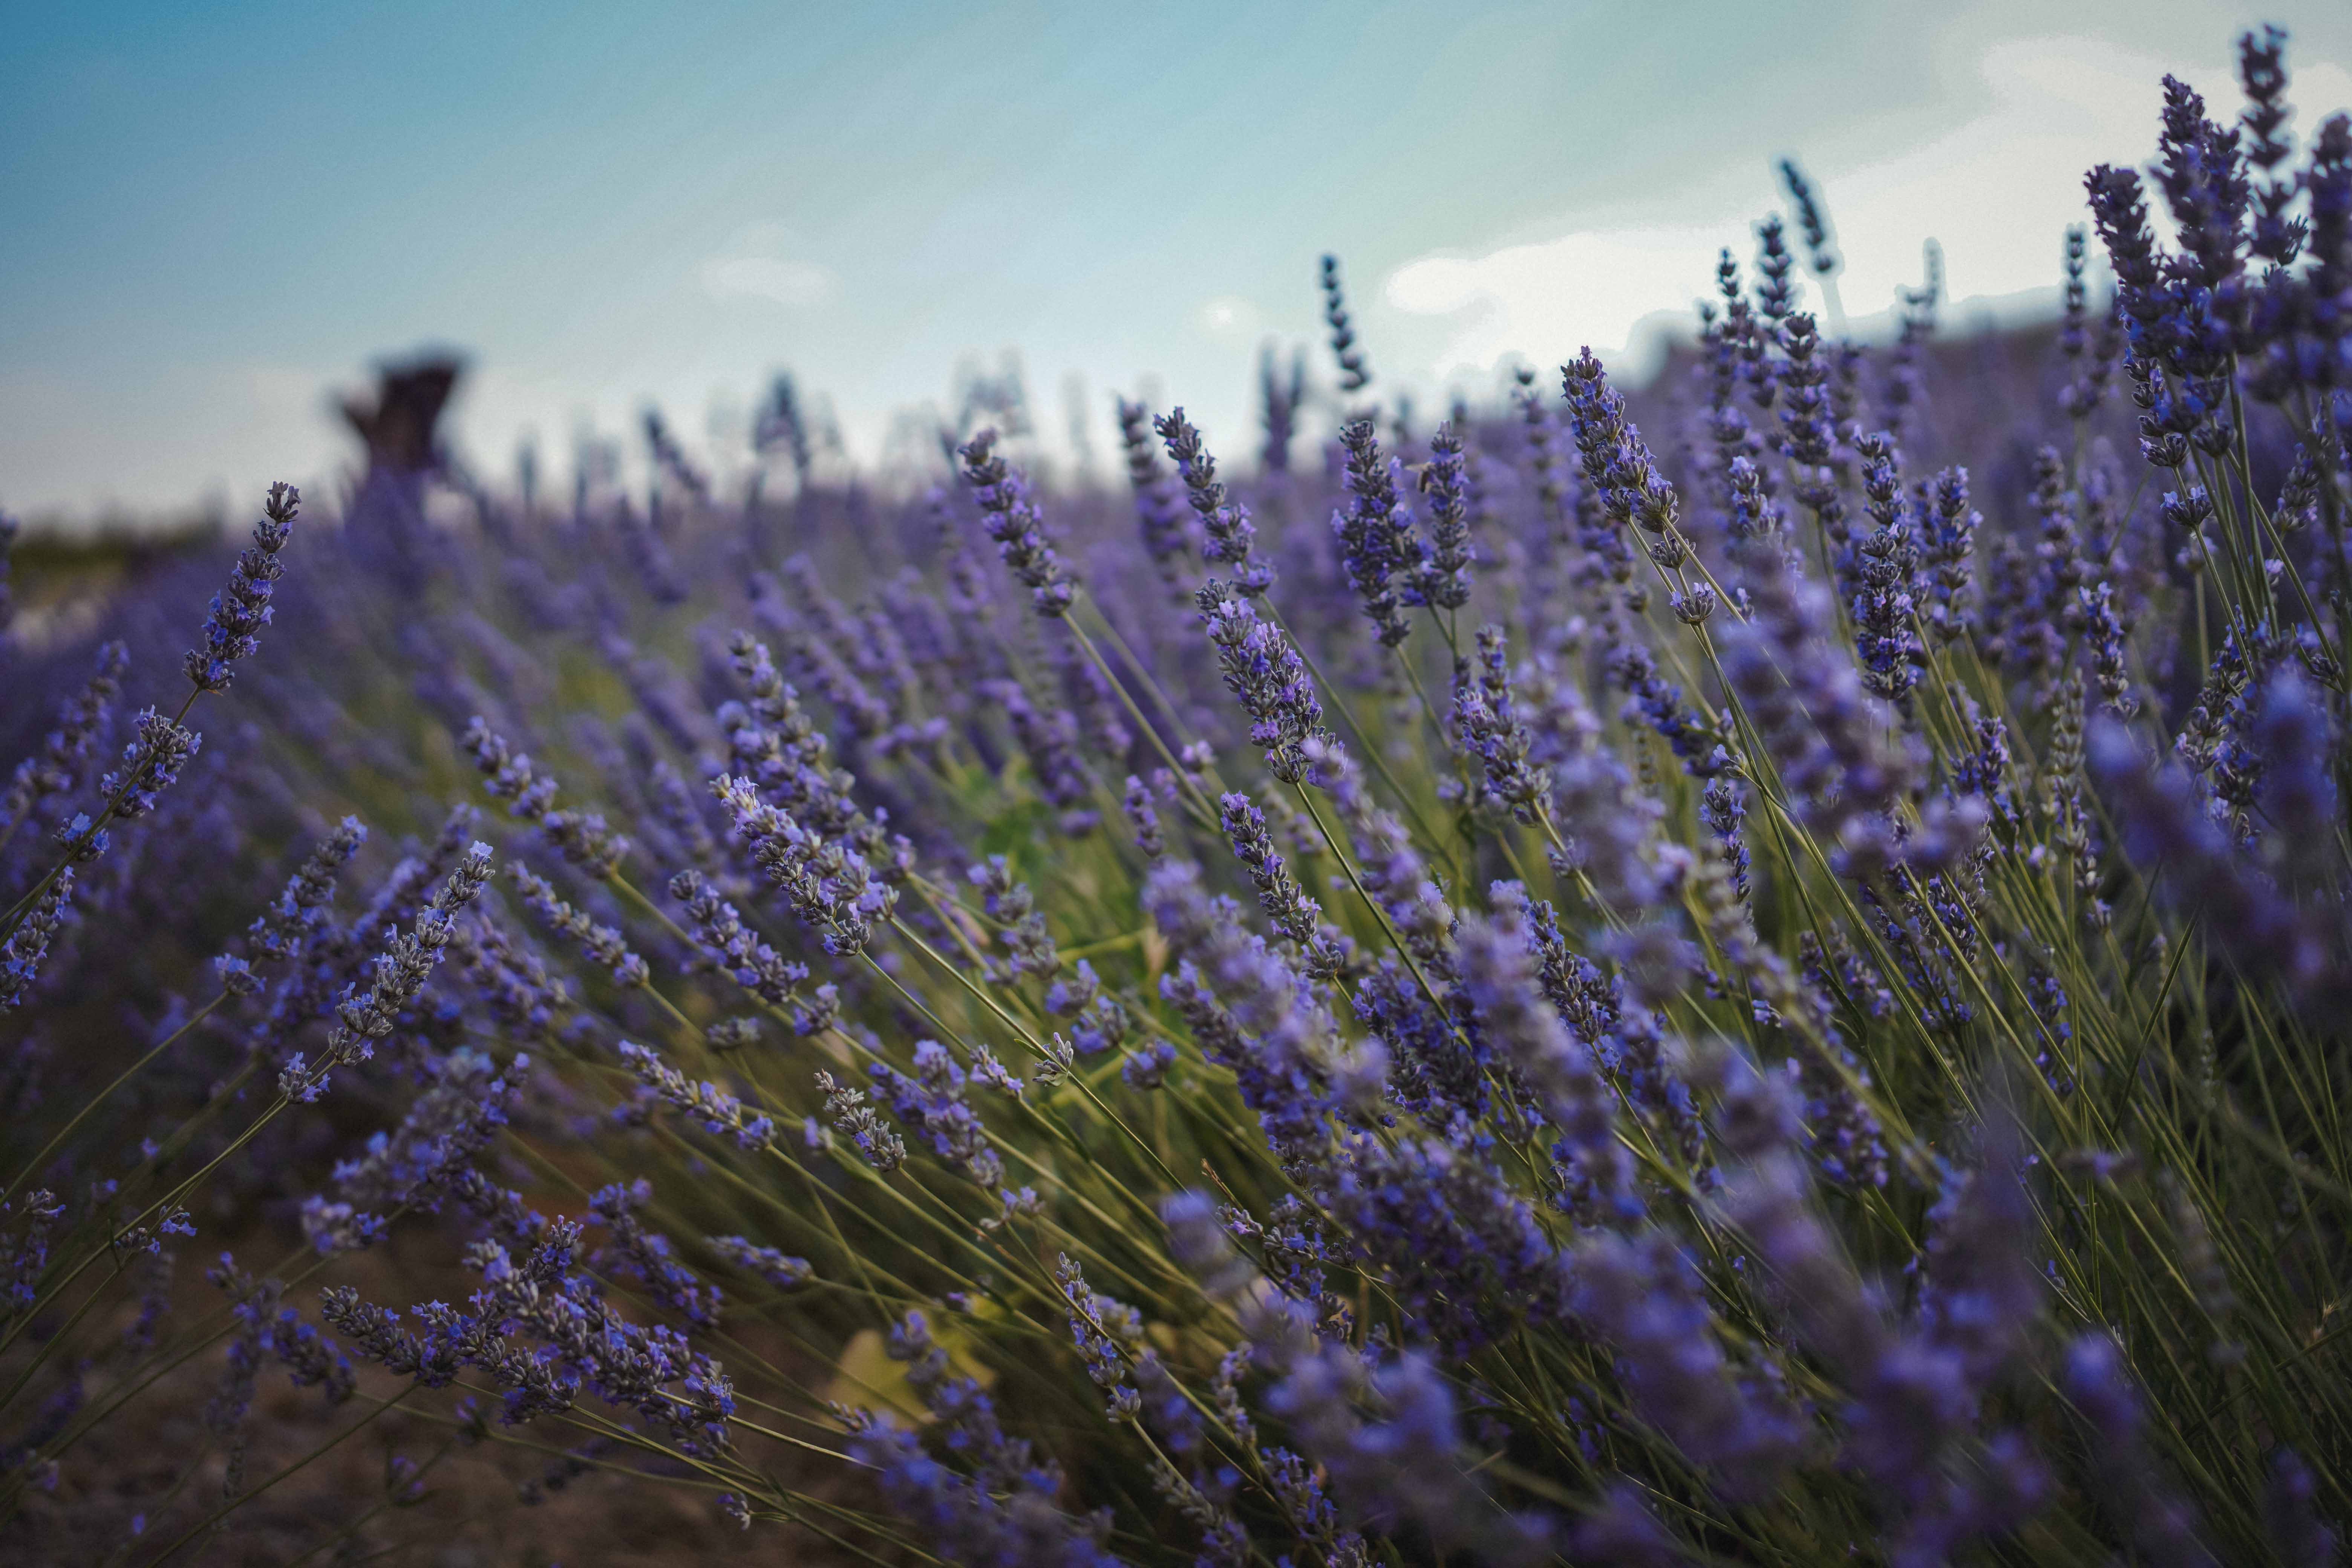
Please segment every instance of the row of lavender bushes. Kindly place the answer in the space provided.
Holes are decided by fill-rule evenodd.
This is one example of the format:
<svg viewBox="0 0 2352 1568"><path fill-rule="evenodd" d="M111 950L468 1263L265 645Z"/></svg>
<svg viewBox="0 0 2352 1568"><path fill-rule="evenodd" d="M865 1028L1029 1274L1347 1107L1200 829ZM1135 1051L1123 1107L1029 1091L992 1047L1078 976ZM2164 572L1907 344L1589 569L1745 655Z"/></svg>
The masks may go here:
<svg viewBox="0 0 2352 1568"><path fill-rule="evenodd" d="M109 605L101 647L16 647L6 723L23 736L5 814L5 1215L0 1222L0 1533L58 1562L226 1561L254 1500L309 1486L320 1453L398 1415L422 1441L256 1560L347 1561L432 1535L436 1475L509 1447L630 1487L677 1487L809 1560L973 1563L2333 1563L2352 1461L2347 1377L2347 637L2352 637L2352 120L2289 142L2280 37L2248 37L2236 119L2169 79L2154 172L2093 171L2092 228L2064 237L2065 319L2027 347L1937 343L1933 275L1878 347L1840 334L1827 216L1798 172L1750 266L1724 256L1696 339L1633 422L1592 355L1429 429L1387 402L1325 264L1344 425L1310 454L1302 383L1268 376L1265 445L1245 479L1176 411L1118 405L1129 488L1033 487L1013 439L957 431L952 478L911 496L818 468L788 399L762 426L777 481L734 500L655 424L656 498L586 489L565 514L471 489L468 523L426 527L421 476L380 470L330 531L280 488L183 666L194 568L159 574ZM105 1470L106 1437L173 1396L202 1404L194 1438L135 1483ZM255 1413L258 1381L289 1378L332 1408L296 1441Z"/></svg>

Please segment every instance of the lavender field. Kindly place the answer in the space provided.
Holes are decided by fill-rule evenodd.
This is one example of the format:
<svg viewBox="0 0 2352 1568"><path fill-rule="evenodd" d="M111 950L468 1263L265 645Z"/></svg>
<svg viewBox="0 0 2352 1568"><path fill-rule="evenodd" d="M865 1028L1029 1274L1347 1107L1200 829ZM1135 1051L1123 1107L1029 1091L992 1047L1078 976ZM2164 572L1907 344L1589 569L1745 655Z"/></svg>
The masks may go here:
<svg viewBox="0 0 2352 1568"><path fill-rule="evenodd" d="M2284 34L2242 37L2237 82L2165 80L2161 121L2082 179L2083 225L2047 238L2061 320L1976 336L1952 331L1934 247L1885 332L1850 331L1828 193L1790 162L1750 251L1688 257L1696 327L1643 384L1589 352L1481 400L1418 408L1387 380L1338 259L1305 260L1329 335L1312 369L1265 358L1255 444L1213 444L1169 392L1089 410L1120 468L1098 481L1046 454L1016 385L990 383L879 468L829 456L809 392L782 379L760 409L749 483L649 414L650 483L502 484L469 473L434 437L455 366L410 365L351 412L369 466L343 499L271 488L242 550L158 548L104 575L26 541L0 701L0 1561L28 1563L836 1563L1370 1568L1370 1564L2334 1564L2352 1504L2352 116L2292 97Z"/></svg>

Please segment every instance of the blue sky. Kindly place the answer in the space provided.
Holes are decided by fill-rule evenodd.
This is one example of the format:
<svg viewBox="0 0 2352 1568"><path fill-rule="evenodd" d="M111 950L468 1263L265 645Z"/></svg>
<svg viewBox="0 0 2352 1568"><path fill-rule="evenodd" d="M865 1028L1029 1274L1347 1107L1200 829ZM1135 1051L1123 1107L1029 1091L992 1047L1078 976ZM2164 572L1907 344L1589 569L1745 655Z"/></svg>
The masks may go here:
<svg viewBox="0 0 2352 1568"><path fill-rule="evenodd" d="M1793 151L1822 184L1851 262L1845 299L1857 316L1883 310L1934 234L1964 303L2047 287L2086 163L2148 156L2159 71L2181 70L2234 112L2229 39L2263 15L2289 25L2302 128L2352 102L2352 8L2337 4L1874 4L959 5L521 6L411 0L404 5L0 5L0 209L8 215L7 286L0 290L0 503L37 519L247 501L270 477L329 483L350 458L326 403L380 355L434 342L465 349L475 367L453 433L478 468L502 476L527 433L560 472L580 426L623 434L648 400L724 467L766 376L783 366L832 398L856 453L876 456L894 409L944 396L960 360L1018 349L1053 451L1063 447L1065 385L1080 379L1102 447L1108 390L1154 385L1237 451L1248 439L1257 345L1317 334L1316 256L1342 255L1374 366L1391 384L1489 389L1507 356L1621 351L1705 289L1713 253L1774 202L1770 160Z"/></svg>

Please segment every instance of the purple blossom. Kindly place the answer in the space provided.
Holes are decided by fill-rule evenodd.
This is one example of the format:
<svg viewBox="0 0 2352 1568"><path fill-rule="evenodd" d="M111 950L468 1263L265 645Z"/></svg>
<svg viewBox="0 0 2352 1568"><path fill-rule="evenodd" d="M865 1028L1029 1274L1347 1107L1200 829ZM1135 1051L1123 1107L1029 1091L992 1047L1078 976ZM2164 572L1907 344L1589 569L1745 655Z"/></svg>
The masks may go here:
<svg viewBox="0 0 2352 1568"><path fill-rule="evenodd" d="M1372 374L1358 345L1345 303L1338 257L1326 253L1319 261L1319 285L1326 300L1324 317L1330 332L1329 344L1340 371L1339 390L1350 394L1359 392L1370 384Z"/></svg>
<svg viewBox="0 0 2352 1568"><path fill-rule="evenodd" d="M1034 608L1042 618L1058 618L1067 614L1076 590L1045 532L1043 521L1025 479L994 452L997 431L986 428L957 450L963 462L963 477L972 488L991 538L998 543L1001 556L1016 579L1031 590Z"/></svg>
<svg viewBox="0 0 2352 1568"><path fill-rule="evenodd" d="M1108 1515L1076 1517L1062 1510L1055 1499L1063 1485L1060 1468L1004 1431L992 1399L973 1379L950 1373L947 1353L935 1343L921 1312L909 1312L888 1337L889 1354L906 1364L908 1380L932 1415L949 1449L970 1472L929 1456L919 1435L888 1415L861 1410L849 1413L849 1455L877 1473L883 1494L897 1513L919 1528L927 1546L948 1560L977 1568L1035 1564L1037 1568L1117 1568L1119 1560L1103 1549L1110 1523Z"/></svg>
<svg viewBox="0 0 2352 1568"><path fill-rule="evenodd" d="M842 839L826 837L803 825L791 813L761 798L750 779L724 775L713 783L713 791L728 808L756 864L782 892L799 917L820 931L828 952L850 957L865 950L877 922L888 919L898 900L895 888L877 875L866 857Z"/></svg>
<svg viewBox="0 0 2352 1568"><path fill-rule="evenodd" d="M1371 419L1349 422L1339 434L1345 453L1349 505L1332 514L1331 526L1339 541L1340 564L1384 647L1402 644L1411 630L1402 606L1426 601L1418 582L1425 565L1425 550L1396 490L1402 469L1394 458L1383 459Z"/></svg>
<svg viewBox="0 0 2352 1568"><path fill-rule="evenodd" d="M740 1236L706 1237L707 1244L733 1268L761 1279L781 1291L796 1290L815 1278L810 1263L803 1259L785 1255L774 1247L751 1242Z"/></svg>
<svg viewBox="0 0 2352 1568"><path fill-rule="evenodd" d="M469 750L492 797L509 800L510 816L535 823L568 861L597 879L610 878L628 850L629 840L610 831L602 816L553 808L551 804L559 786L554 777L536 770L530 756L513 752L478 714L471 720L460 742Z"/></svg>
<svg viewBox="0 0 2352 1568"><path fill-rule="evenodd" d="M2222 829L2200 807L2192 781L2178 767L2153 768L2127 731L2105 719L2094 721L2088 737L2089 773L2112 803L2125 849L2134 861L2162 872L2164 891L2174 900L2200 910L2203 927L2250 970L2275 976L2298 1000L2316 1009L2340 1005L2351 983L2340 939L2341 921L2319 910L2305 910L2284 896L2257 867L2240 855Z"/></svg>
<svg viewBox="0 0 2352 1568"><path fill-rule="evenodd" d="M2093 1436L2094 1471L2117 1531L2127 1538L2143 1560L2164 1568L2205 1568L2218 1562L2199 1539L2196 1511L2171 1489L2148 1445L2140 1399L2120 1349L2109 1334L2095 1330L2076 1339L2066 1352L2062 1388Z"/></svg>
<svg viewBox="0 0 2352 1568"><path fill-rule="evenodd" d="M1150 413L1144 405L1118 398L1117 412L1143 549L1171 589L1181 592L1182 558L1192 547L1184 518L1183 505L1152 447Z"/></svg>
<svg viewBox="0 0 2352 1568"><path fill-rule="evenodd" d="M1857 875L1869 875L1895 851L1888 813L1916 782L1916 759L1890 735L1892 719L1864 689L1853 664L1833 650L1830 608L1822 592L1772 541L1758 539L1741 551L1753 617L1723 629L1725 675L1759 733L1804 826Z"/></svg>
<svg viewBox="0 0 2352 1568"><path fill-rule="evenodd" d="M279 557L299 511L299 493L292 485L273 483L265 502L263 518L254 525L253 545L241 552L226 587L212 600L211 614L204 627L205 647L185 655L184 668L196 691L225 691L234 679L234 664L257 651L259 629L272 620L274 585L286 570Z"/></svg>
<svg viewBox="0 0 2352 1568"><path fill-rule="evenodd" d="M1770 1379L1741 1374L1718 1344L1696 1271L1670 1237L1654 1229L1634 1237L1596 1234L1577 1248L1571 1264L1577 1317L1616 1355L1616 1372L1641 1419L1660 1430L1731 1502L1767 1497L1801 1455L1805 1434L1787 1396Z"/></svg>
<svg viewBox="0 0 2352 1568"><path fill-rule="evenodd" d="M1476 557L1471 536L1472 488L1464 436L1454 424L1443 425L1431 436L1431 459L1419 475L1418 485L1430 505L1430 535L1426 552L1418 563L1415 592L1421 601L1439 609L1456 610L1467 605L1471 591L1470 571Z"/></svg>
<svg viewBox="0 0 2352 1568"><path fill-rule="evenodd" d="M1297 649L1277 627L1260 618L1251 605L1213 577L1197 592L1196 600L1208 637L1216 649L1225 684L1252 719L1251 740L1266 750L1268 767L1282 781L1295 784L1304 772L1304 744L1323 733L1323 709Z"/></svg>
<svg viewBox="0 0 2352 1568"><path fill-rule="evenodd" d="M747 1107L738 1096L710 1081L691 1081L651 1049L625 1040L617 1047L625 1064L654 1094L715 1137L725 1138L745 1152L763 1152L774 1145L779 1132L773 1120Z"/></svg>
<svg viewBox="0 0 2352 1568"><path fill-rule="evenodd" d="M0 822L10 836L45 801L71 794L79 784L100 731L105 727L130 658L123 643L112 640L100 647L95 675L76 696L58 705L55 727L46 734L39 752L16 765L5 795L0 795Z"/></svg>
<svg viewBox="0 0 2352 1568"><path fill-rule="evenodd" d="M1185 486L1189 503L1197 516L1204 537L1202 552L1205 561L1228 566L1233 574L1232 592L1245 599L1262 595L1273 584L1272 567L1253 558L1255 532L1247 508L1237 500L1229 500L1225 486L1216 479L1215 463L1197 429L1187 420L1181 406L1153 420L1153 429L1161 438Z"/></svg>

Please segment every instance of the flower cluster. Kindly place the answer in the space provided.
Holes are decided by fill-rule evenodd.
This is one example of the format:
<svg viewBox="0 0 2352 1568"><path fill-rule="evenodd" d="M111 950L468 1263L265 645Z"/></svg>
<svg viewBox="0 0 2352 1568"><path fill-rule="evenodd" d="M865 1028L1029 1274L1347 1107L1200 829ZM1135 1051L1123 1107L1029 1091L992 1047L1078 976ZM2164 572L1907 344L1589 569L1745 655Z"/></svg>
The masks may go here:
<svg viewBox="0 0 2352 1568"><path fill-rule="evenodd" d="M901 423L878 471L851 462L812 396L780 382L744 469L656 412L632 466L588 442L568 506L436 460L430 423L447 378L419 368L364 422L379 461L336 526L305 533L304 594L273 595L294 498L277 491L187 672L224 693L265 624L307 656L229 690L201 749L183 712L121 702L229 563L159 560L57 616L0 618L17 761L0 799L0 1537L29 1561L177 1561L233 1538L256 1561L367 1560L425 1539L475 1551L501 1492L561 1510L574 1484L683 1488L785 1557L1062 1564L2329 1562L2347 1515L2352 1341L2330 1331L2352 1256L2342 1127L2350 900L2352 118L2297 118L2282 35L2240 40L2236 107L2168 80L2147 163L2094 171L2088 226L2052 236L2053 321L1953 342L1937 252L1887 316L1848 321L1830 184L1780 164L1781 212L1691 273L1714 291L1648 387L1590 353L1429 417L1383 375L1328 264L1320 386L1296 343L1261 357L1258 461L1219 468L1185 413L1115 405L1125 475L1013 464L1037 429L1019 374L968 370L941 423ZM191 1313L173 1271L197 1227L295 1247L282 1269L214 1268L221 1297ZM388 1450L379 1479L314 1458L355 1432ZM279 1370L351 1410L322 1415L268 1393Z"/></svg>

